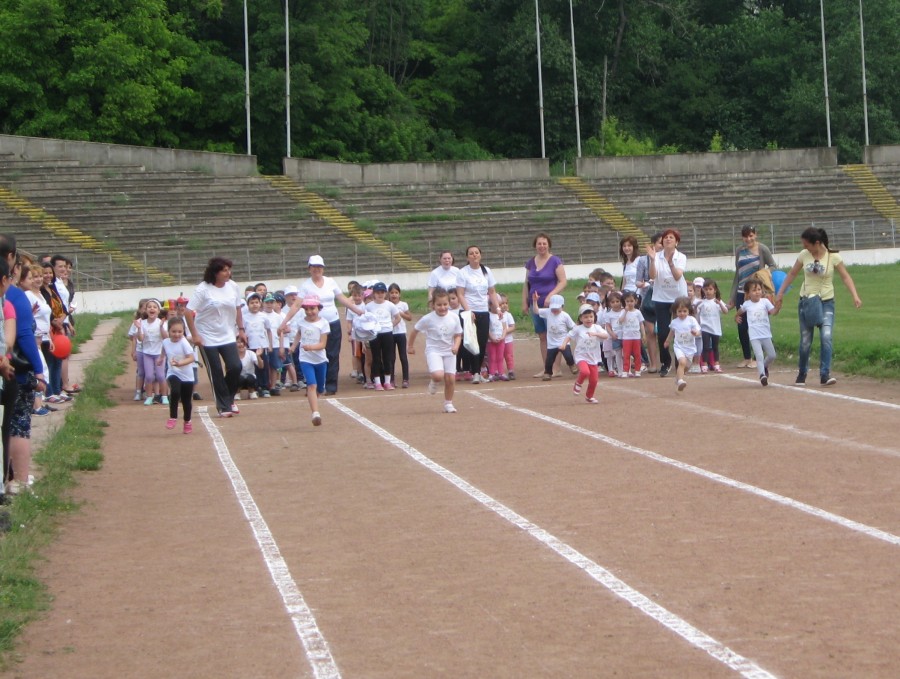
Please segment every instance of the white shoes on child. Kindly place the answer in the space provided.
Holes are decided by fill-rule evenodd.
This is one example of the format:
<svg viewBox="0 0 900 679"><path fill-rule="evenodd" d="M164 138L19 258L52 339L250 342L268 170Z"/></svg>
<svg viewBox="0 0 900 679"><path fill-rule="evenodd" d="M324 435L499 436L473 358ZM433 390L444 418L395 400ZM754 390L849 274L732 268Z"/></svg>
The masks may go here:
<svg viewBox="0 0 900 679"><path fill-rule="evenodd" d="M315 426L320 426L322 422L321 414L317 411L312 413L312 424Z"/></svg>
<svg viewBox="0 0 900 679"><path fill-rule="evenodd" d="M459 412L457 410L452 403L453 402L447 402L444 404L443 411L445 413L455 413Z"/></svg>

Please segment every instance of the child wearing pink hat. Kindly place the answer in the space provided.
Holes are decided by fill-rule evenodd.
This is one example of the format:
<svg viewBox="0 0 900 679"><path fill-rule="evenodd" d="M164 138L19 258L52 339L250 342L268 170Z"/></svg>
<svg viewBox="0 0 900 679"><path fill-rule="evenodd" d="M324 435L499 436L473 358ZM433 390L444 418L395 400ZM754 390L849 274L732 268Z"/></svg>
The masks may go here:
<svg viewBox="0 0 900 679"><path fill-rule="evenodd" d="M325 350L330 329L330 324L318 316L322 306L317 295L308 295L300 302L305 316L297 325L297 330L291 348L291 354L299 347L299 362L307 387L307 399L310 407L313 426L321 426L322 419L318 409L318 395L324 393L328 361Z"/></svg>

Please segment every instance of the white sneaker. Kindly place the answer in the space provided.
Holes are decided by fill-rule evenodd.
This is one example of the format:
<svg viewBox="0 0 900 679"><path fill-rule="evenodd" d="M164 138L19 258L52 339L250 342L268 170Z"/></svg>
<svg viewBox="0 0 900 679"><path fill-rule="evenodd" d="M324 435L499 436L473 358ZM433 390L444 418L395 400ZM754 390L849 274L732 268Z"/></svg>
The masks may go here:
<svg viewBox="0 0 900 679"><path fill-rule="evenodd" d="M455 413L459 412L457 410L452 403L449 402L444 404L443 411L445 413Z"/></svg>
<svg viewBox="0 0 900 679"><path fill-rule="evenodd" d="M701 370L699 365L692 365L689 370L688 372L691 374L700 374Z"/></svg>
<svg viewBox="0 0 900 679"><path fill-rule="evenodd" d="M687 385L686 381L682 379L676 381L676 387L678 392L684 391Z"/></svg>
<svg viewBox="0 0 900 679"><path fill-rule="evenodd" d="M256 391L250 391L249 395L249 399L251 400L258 399L258 395Z"/></svg>
<svg viewBox="0 0 900 679"><path fill-rule="evenodd" d="M141 392L138 390L136 390L135 393L133 400L136 401L142 401Z"/></svg>
<svg viewBox="0 0 900 679"><path fill-rule="evenodd" d="M479 384L483 381L480 374L475 374L472 379L471 382L473 384Z"/></svg>
<svg viewBox="0 0 900 679"><path fill-rule="evenodd" d="M427 388L427 393L431 395L432 395L436 394L437 390L437 383L433 380L429 380L429 382Z"/></svg>
<svg viewBox="0 0 900 679"><path fill-rule="evenodd" d="M241 395L238 393L234 395L234 400L237 401L241 400Z"/></svg>
<svg viewBox="0 0 900 679"><path fill-rule="evenodd" d="M321 414L317 411L312 413L312 422L314 426L320 426L322 422Z"/></svg>

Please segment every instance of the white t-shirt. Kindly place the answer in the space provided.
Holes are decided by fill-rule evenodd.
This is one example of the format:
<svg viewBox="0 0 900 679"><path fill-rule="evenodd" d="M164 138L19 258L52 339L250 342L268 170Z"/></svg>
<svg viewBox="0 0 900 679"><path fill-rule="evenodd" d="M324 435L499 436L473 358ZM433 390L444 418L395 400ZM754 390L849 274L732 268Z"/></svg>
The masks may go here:
<svg viewBox="0 0 900 679"><path fill-rule="evenodd" d="M749 339L768 339L772 337L769 316L769 311L774 310L774 306L767 298L763 297L759 302L753 302L747 299L741 306L745 315L744 322L748 323L748 335Z"/></svg>
<svg viewBox="0 0 900 679"><path fill-rule="evenodd" d="M721 317L728 309L726 304L720 300L712 299L702 299L697 306L697 313L702 331L713 335L722 336Z"/></svg>
<svg viewBox="0 0 900 679"><path fill-rule="evenodd" d="M143 353L142 344L141 340L136 337L138 331L138 327L134 324L138 321L136 319L130 327L128 333L129 338L135 337L135 353Z"/></svg>
<svg viewBox="0 0 900 679"><path fill-rule="evenodd" d="M656 276L654 280L652 302L673 303L678 297L687 296L687 282L683 272L680 280L675 280L672 270L665 258L664 250L656 253L655 262ZM676 250L673 256L673 265L684 272L687 264L687 259L685 255Z"/></svg>
<svg viewBox="0 0 900 679"><path fill-rule="evenodd" d="M314 351L308 351L302 348L305 345L314 345L320 343L322 336L330 333L330 324L321 317L312 323L303 318L298 324L298 331L300 335L299 349L299 361L311 364L319 364L328 362L327 356L324 348Z"/></svg>
<svg viewBox="0 0 900 679"><path fill-rule="evenodd" d="M507 325L508 331L503 343L512 343L514 340L515 319L511 313L507 311L504 315L504 320Z"/></svg>
<svg viewBox="0 0 900 679"><path fill-rule="evenodd" d="M458 315L449 311L445 316L440 316L435 312L431 312L422 317L414 326L417 332L424 334L426 339L425 349L427 353L434 353L444 356L452 355L452 351L455 335L462 335L462 329Z"/></svg>
<svg viewBox="0 0 900 679"><path fill-rule="evenodd" d="M636 282L637 264L636 265L637 259L633 261L629 262L624 265L622 291L628 291L637 292Z"/></svg>
<svg viewBox="0 0 900 679"><path fill-rule="evenodd" d="M175 376L182 382L186 382L193 383L194 379L193 374L193 363L176 367L171 364L172 359L182 360L188 357L193 357L193 348L186 338L183 337L176 343L167 338L162 341L162 349L165 353L166 369L166 376Z"/></svg>
<svg viewBox="0 0 900 679"><path fill-rule="evenodd" d="M407 329L405 320L401 316L401 318L397 325L393 327L393 334L407 334ZM394 305L398 309L398 313L403 312L409 312L409 306L407 302L401 301Z"/></svg>
<svg viewBox="0 0 900 679"><path fill-rule="evenodd" d="M239 356L241 363L241 375L251 376L255 376L256 366L256 353L247 349L243 357Z"/></svg>
<svg viewBox="0 0 900 679"><path fill-rule="evenodd" d="M504 317L500 314L490 313L489 320L489 337L493 340L498 340L502 337L504 332Z"/></svg>
<svg viewBox="0 0 900 679"><path fill-rule="evenodd" d="M36 294L32 291L25 291L25 294L31 304L35 322L35 336L38 342L47 341L50 331L51 308L42 295Z"/></svg>
<svg viewBox="0 0 900 679"><path fill-rule="evenodd" d="M459 268L452 266L448 269L444 269L443 266L438 266L429 275L427 283L427 288L440 288L450 291L456 289L458 277Z"/></svg>
<svg viewBox="0 0 900 679"><path fill-rule="evenodd" d="M573 357L576 363L583 361L595 365L600 363L602 359L602 346L603 342L608 336L605 330L596 324L589 327L582 325L576 326L568 332L568 336L574 340L575 347L573 353Z"/></svg>
<svg viewBox="0 0 900 679"><path fill-rule="evenodd" d="M547 332L547 346L551 348L559 348L562 344L570 330L576 326L574 322L567 312L561 310L559 314L555 314L548 308L542 308L538 310L538 315L546 320Z"/></svg>
<svg viewBox="0 0 900 679"><path fill-rule="evenodd" d="M142 344L142 351L145 355L156 356L160 356L163 345L162 329L163 329L162 321L157 317L154 321L144 320L140 323L143 335Z"/></svg>
<svg viewBox="0 0 900 679"><path fill-rule="evenodd" d="M278 334L278 330L284 322L284 314L274 310L268 311L263 310L261 313L269 320L272 336L273 349L278 349L280 346L280 339Z"/></svg>
<svg viewBox="0 0 900 679"><path fill-rule="evenodd" d="M641 340L641 327L644 321L644 318L640 310L636 309L632 311L624 311L619 313L620 318L625 318L621 322L621 331L619 334L620 339L627 340Z"/></svg>
<svg viewBox="0 0 900 679"><path fill-rule="evenodd" d="M623 311L622 307L617 311L610 309L606 310L603 314L603 325L607 330L611 329L619 341L623 339L622 334L622 329L621 318Z"/></svg>
<svg viewBox="0 0 900 679"><path fill-rule="evenodd" d="M695 337L692 333L692 329L700 330L699 322L692 316L687 316L684 320L676 316L670 323L670 330L673 334L673 349L680 351L684 356L693 356L696 352L696 346Z"/></svg>
<svg viewBox="0 0 900 679"><path fill-rule="evenodd" d="M270 345L268 333L272 332L272 327L269 319L262 311L254 313L248 310L243 316L243 320L247 342L248 350L253 351L261 348L265 350L269 349Z"/></svg>
<svg viewBox="0 0 900 679"><path fill-rule="evenodd" d="M393 318L398 315L397 306L386 300L380 303L373 301L367 303L365 307L366 311L372 313L376 318L378 322L378 326L377 333L382 333L393 332Z"/></svg>
<svg viewBox="0 0 900 679"><path fill-rule="evenodd" d="M474 269L467 265L460 269L457 278L457 287L464 289L465 299L470 311L485 312L489 310L489 303L488 290L496 286L496 281L490 268L485 267L485 273L480 268Z"/></svg>
<svg viewBox="0 0 900 679"><path fill-rule="evenodd" d="M329 323L339 320L339 314L335 302L336 297L342 293L340 288L333 279L324 276L321 288L315 284L311 278L303 282L299 287L299 298L301 299L311 295L317 295L323 308L319 312L319 317L325 320Z"/></svg>
<svg viewBox="0 0 900 679"><path fill-rule="evenodd" d="M211 346L220 346L234 343L236 335L236 316L237 310L242 300L239 288L235 282L228 279L222 287L204 282L198 285L191 297L186 308L196 313L195 328L205 344Z"/></svg>

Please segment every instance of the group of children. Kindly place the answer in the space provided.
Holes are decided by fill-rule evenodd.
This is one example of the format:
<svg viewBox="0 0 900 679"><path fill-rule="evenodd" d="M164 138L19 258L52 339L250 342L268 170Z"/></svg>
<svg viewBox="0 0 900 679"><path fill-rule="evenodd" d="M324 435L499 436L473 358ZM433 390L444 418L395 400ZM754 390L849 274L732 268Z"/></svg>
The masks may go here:
<svg viewBox="0 0 900 679"><path fill-rule="evenodd" d="M417 334L425 334L425 356L430 378L427 392L434 394L443 386L445 413L454 413L453 397L456 380L476 382L515 380L514 333L515 323L506 296L501 294L499 313L491 313L486 363L479 375L462 372L458 356L464 330L456 291L435 289L431 302L432 311L421 318L407 336L406 322L413 318L397 284L350 282L349 295L355 306L366 309L360 316L347 309L346 321L353 359L350 376L367 389L386 392L395 389L395 364L400 359L402 389L409 386L408 354L414 354ZM601 369L611 377L639 378L647 365L644 356L645 326L637 293L616 291L613 275L596 271L578 299L580 306L575 320L564 309L564 297L552 295L546 308L538 308L535 294L532 310L547 321L547 352L542 379L553 380L556 360L563 359L575 378L573 393L584 396L588 403L598 403L595 394ZM299 291L293 285L273 294L261 283L247 288L243 315L246 340L236 340L242 366L237 400L245 389L250 399L267 398L287 388L294 392L316 384L306 392L314 425L322 424L317 395L323 392L327 362L325 347L331 326L317 315L322 306L314 296L302 300L303 315L297 314L286 325L284 309L293 304ZM180 297L165 304L155 299L142 300L129 333L133 343L132 355L137 365L134 401L169 405L168 429L175 428L179 402L183 408L184 434L191 431L191 401L201 399L196 391L198 358L183 317L188 300ZM719 340L722 334L721 317L728 311L715 280L695 278L688 297L678 298L672 305L672 321L664 346L675 354L677 391L686 389L685 373L722 372L719 361ZM738 311L738 322L747 322L762 385L768 385L769 366L776 357L768 315L777 313L760 280L752 279L744 286L746 300Z"/></svg>

